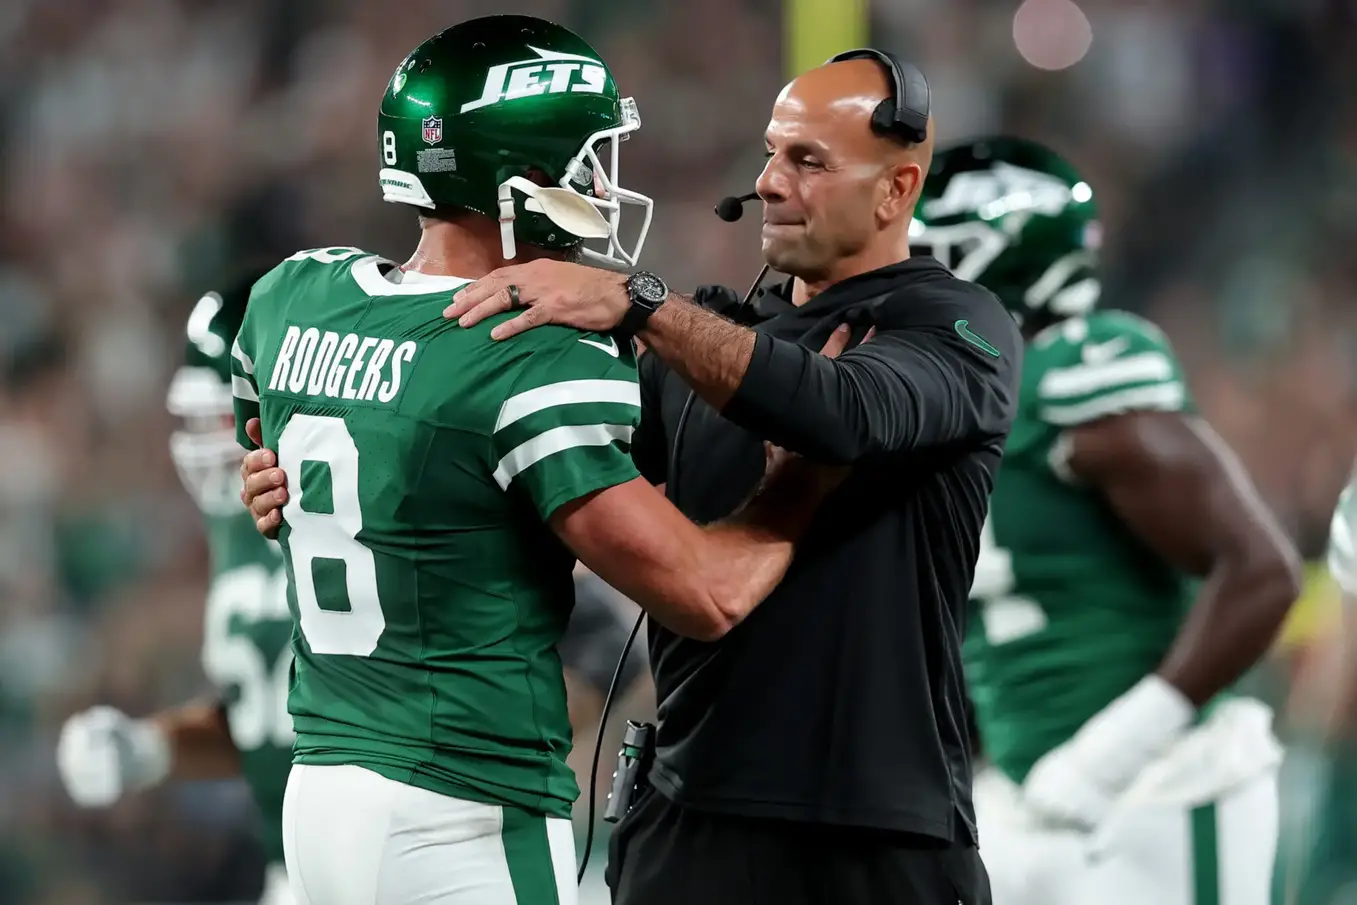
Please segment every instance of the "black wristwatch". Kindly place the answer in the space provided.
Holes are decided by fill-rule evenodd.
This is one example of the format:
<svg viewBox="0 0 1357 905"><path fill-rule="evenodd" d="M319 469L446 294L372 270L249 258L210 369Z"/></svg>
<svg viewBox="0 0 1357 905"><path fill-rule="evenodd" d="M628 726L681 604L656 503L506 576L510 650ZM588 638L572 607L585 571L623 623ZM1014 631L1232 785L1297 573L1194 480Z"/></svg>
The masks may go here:
<svg viewBox="0 0 1357 905"><path fill-rule="evenodd" d="M616 332L627 338L632 337L644 327L650 317L667 299L669 292L667 285L661 278L651 272L637 271L626 280L625 285L630 301L630 306L619 325Z"/></svg>

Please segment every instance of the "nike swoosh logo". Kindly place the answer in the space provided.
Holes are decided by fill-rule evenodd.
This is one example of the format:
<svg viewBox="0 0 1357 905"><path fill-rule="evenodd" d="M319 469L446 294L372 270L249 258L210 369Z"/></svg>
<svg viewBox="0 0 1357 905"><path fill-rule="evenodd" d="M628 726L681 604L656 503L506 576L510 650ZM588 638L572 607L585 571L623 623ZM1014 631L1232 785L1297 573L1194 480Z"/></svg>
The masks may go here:
<svg viewBox="0 0 1357 905"><path fill-rule="evenodd" d="M1110 361L1115 358L1128 348L1129 341L1128 337L1122 336L1097 344L1083 346L1081 355L1084 365L1099 365Z"/></svg>
<svg viewBox="0 0 1357 905"><path fill-rule="evenodd" d="M966 341L989 355L996 357L1001 357L1001 352L987 341L969 329L967 319L958 319L954 324L955 331Z"/></svg>
<svg viewBox="0 0 1357 905"><path fill-rule="evenodd" d="M609 336L609 344L606 345L598 341L582 338L577 341L599 349L614 358L619 358L619 350L615 338Z"/></svg>

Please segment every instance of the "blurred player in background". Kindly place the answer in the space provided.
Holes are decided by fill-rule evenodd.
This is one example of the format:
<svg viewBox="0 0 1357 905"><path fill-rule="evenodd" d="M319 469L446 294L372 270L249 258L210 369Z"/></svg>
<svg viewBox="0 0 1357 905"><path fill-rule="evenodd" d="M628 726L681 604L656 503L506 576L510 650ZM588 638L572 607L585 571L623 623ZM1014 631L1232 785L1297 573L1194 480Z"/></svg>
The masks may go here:
<svg viewBox="0 0 1357 905"><path fill-rule="evenodd" d="M1229 450L1195 414L1181 366L1158 328L1129 313L1099 310L1098 227L1092 189L1065 160L1035 143L993 137L937 154L920 205L915 250L936 255L959 276L985 284L1011 308L1028 341L1019 411L996 482L976 573L964 661L982 743L991 765L977 778L975 795L981 845L997 905L1266 905L1277 832L1276 773L1281 754L1265 705L1230 694L1230 686L1266 652L1297 593L1297 558Z"/></svg>
<svg viewBox="0 0 1357 905"><path fill-rule="evenodd" d="M121 797L172 779L213 779L244 775L258 806L267 867L263 905L288 905L293 902L286 877L281 838L281 809L293 743L292 721L286 707L291 661L292 618L287 610L284 573L277 543L261 537L239 499L241 448L236 440L229 359L252 284L264 271L256 269L223 291L204 294L189 316L187 357L172 379L167 401L169 410L184 426L171 436L171 452L183 481L205 517L211 576L207 597L202 656L204 671L223 696L136 719L103 705L69 717L61 733L56 757L63 782L75 803L87 807L105 807Z"/></svg>
<svg viewBox="0 0 1357 905"><path fill-rule="evenodd" d="M1341 597L1338 631L1329 639L1317 641L1316 661L1303 671L1293 694L1318 733L1320 777L1308 817L1295 839L1287 841L1277 905L1341 905L1352 902L1357 894L1357 472L1339 497L1330 525L1326 570Z"/></svg>

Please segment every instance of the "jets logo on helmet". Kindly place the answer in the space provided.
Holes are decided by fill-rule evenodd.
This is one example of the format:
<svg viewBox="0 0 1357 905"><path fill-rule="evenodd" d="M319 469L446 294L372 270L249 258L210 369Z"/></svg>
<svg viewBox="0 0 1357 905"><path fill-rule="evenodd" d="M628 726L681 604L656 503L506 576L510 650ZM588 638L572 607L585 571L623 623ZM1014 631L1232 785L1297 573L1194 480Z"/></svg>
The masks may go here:
<svg viewBox="0 0 1357 905"><path fill-rule="evenodd" d="M211 327L214 319L223 306L223 297L215 291L203 295L194 307L187 322L186 333L189 340L208 358L214 358L223 354L228 349L226 340L217 333L212 332Z"/></svg>
<svg viewBox="0 0 1357 905"><path fill-rule="evenodd" d="M463 113L496 103L544 94L557 94L569 91L602 94L607 80L607 71L598 60L582 55L552 51L528 46L539 58L500 64L490 68L480 97L462 105L460 109Z"/></svg>
<svg viewBox="0 0 1357 905"><path fill-rule="evenodd" d="M580 256L605 265L634 267L652 222L653 200L619 184L619 144L641 127L635 101L621 96L605 63L587 42L561 26L529 16L503 15L473 19L434 35L405 57L389 83L378 114L380 183L385 201L414 205L424 210L461 209L490 217L500 223L504 258L515 259L519 241L550 250L578 249ZM623 210L641 212L640 222L629 242L621 236Z"/></svg>
<svg viewBox="0 0 1357 905"><path fill-rule="evenodd" d="M910 234L912 252L934 256L959 278L977 282L994 292L1027 328L1036 329L1056 319L1088 313L1096 304L1102 288L1097 274L1100 233L1092 190L1067 161L1043 145L1021 139L994 137L973 141L938 152L927 177Z"/></svg>
<svg viewBox="0 0 1357 905"><path fill-rule="evenodd" d="M928 218L940 218L966 213L975 214L986 220L992 220L1004 214L1022 211L1034 211L1050 216L1058 215L1075 197L1074 187L1051 175L997 160L990 169L959 173L947 183L942 195L924 203L925 213Z"/></svg>

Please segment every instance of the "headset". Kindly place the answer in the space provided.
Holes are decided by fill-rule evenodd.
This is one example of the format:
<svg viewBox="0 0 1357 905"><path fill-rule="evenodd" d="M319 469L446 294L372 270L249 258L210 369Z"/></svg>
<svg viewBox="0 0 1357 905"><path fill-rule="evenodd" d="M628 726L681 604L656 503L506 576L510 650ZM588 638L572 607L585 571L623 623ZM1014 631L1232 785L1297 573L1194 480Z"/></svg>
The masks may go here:
<svg viewBox="0 0 1357 905"><path fill-rule="evenodd" d="M931 88L923 73L914 65L902 62L892 53L871 48L860 48L843 52L827 60L825 64L856 59L874 59L888 71L892 96L881 101L873 111L870 124L874 132L909 145L920 144L926 140L931 111ZM644 612L639 615L620 656L603 705L591 767L587 826L583 858L577 872L577 883L581 883L590 858L594 831L597 774L604 733L615 693L627 658L645 618ZM696 396L690 389L675 427L674 441L668 457L666 497L677 506L678 464L684 429ZM727 222L733 222L741 218L744 203L758 198L757 192L745 195L724 197L715 207L716 216ZM741 301L741 307L749 304L770 268L766 262Z"/></svg>
<svg viewBox="0 0 1357 905"><path fill-rule="evenodd" d="M856 59L874 59L887 70L891 81L892 97L881 101L872 113L871 122L873 131L911 145L922 143L927 138L927 128L931 113L931 88L923 73L914 65L902 62L892 53L871 48L861 48L843 52L829 59L825 64Z"/></svg>

